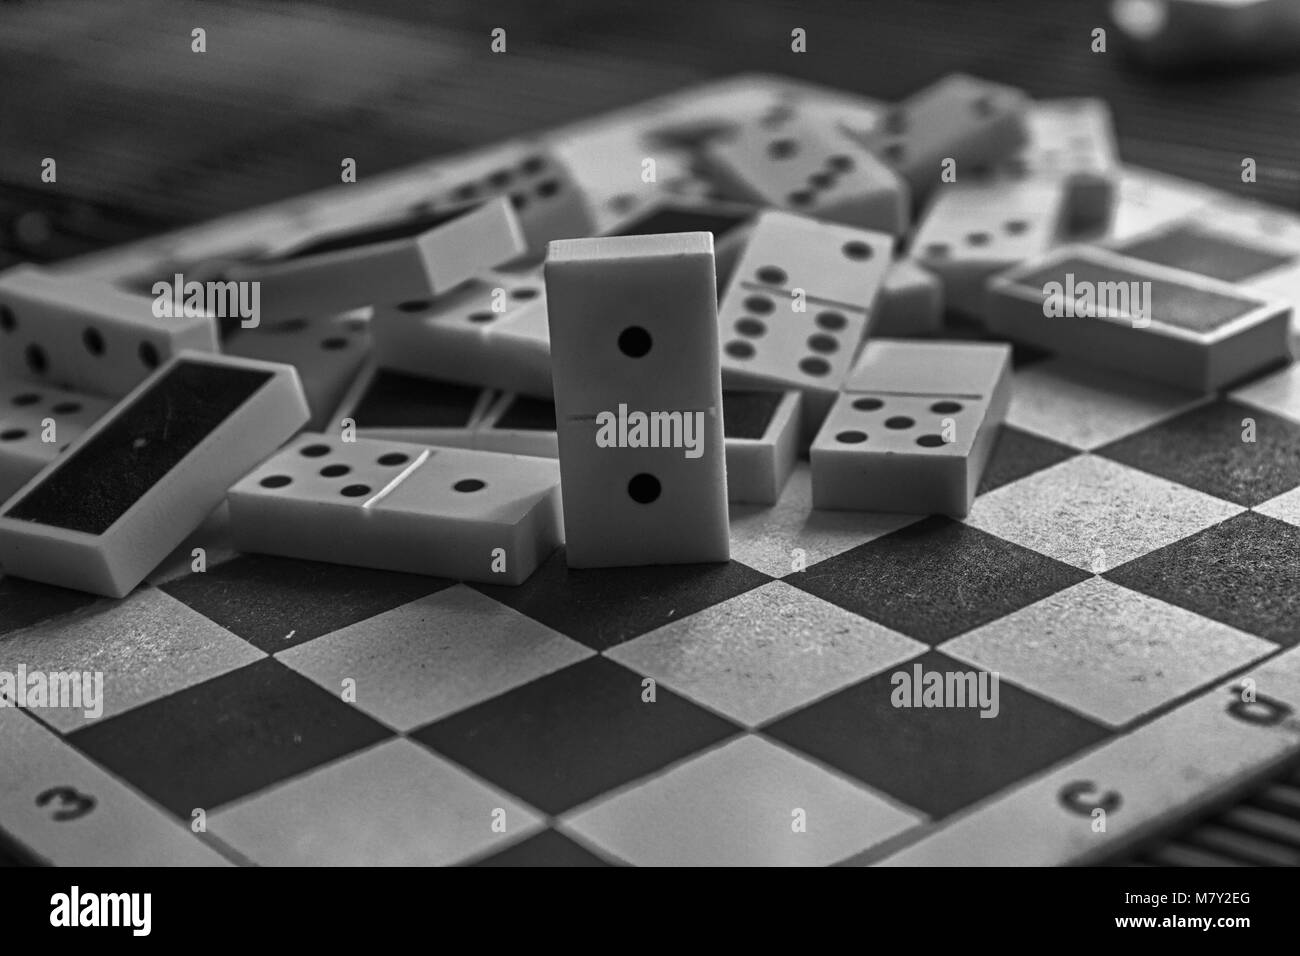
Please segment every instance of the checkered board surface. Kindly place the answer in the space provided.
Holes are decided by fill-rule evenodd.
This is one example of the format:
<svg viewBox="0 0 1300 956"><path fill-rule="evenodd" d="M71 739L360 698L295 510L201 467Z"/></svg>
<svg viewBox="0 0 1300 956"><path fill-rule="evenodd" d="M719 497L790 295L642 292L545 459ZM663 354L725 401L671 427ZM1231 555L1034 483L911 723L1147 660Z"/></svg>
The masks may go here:
<svg viewBox="0 0 1300 956"><path fill-rule="evenodd" d="M1067 863L1100 860L1214 803L1294 757L1300 747L1300 382L1295 365L1218 396L1196 397L1036 355L1018 354L1011 407L974 508L966 520L812 511L807 463L798 466L777 506L732 508L732 560L728 565L570 571L558 552L524 585L511 589L230 552L219 514L132 596L117 602L12 579L0 579L0 666L104 673L105 715L89 721L79 711L0 708L0 832L25 852L52 863L631 864ZM305 198L91 259L75 267L102 278L129 278L148 265L270 242L418 199L443 172L432 165L340 204ZM984 720L976 709L892 707L893 674L924 671L995 670L1001 677L998 717ZM751 79L656 108L741 113L789 93ZM206 547L208 569L189 573L194 546ZM625 117L604 130L616 145L626 139ZM1107 810L1102 833L1091 810Z"/></svg>
<svg viewBox="0 0 1300 956"><path fill-rule="evenodd" d="M1300 375L1292 368L1215 398L1198 399L1039 358L1017 366L1013 404L972 514L964 521L811 511L807 465L798 468L777 507L733 509L733 561L725 566L569 571L559 553L518 589L223 552L219 521L207 529L214 563L202 574L163 572L120 603L11 579L0 580L0 649L30 669L104 671L106 712L98 721L68 710L0 710L0 823L18 843L52 862L630 864L915 862L1052 863L1093 859L1194 809L1289 756L1300 735ZM991 670L1001 674L1000 713L891 707L891 674L920 664L927 670ZM1094 832L1091 805L1109 808L1106 833ZM1242 679L1254 678L1259 703L1240 703ZM94 800L88 813L59 821L79 807L71 791ZM1256 421L1257 442L1240 441L1244 418ZM206 834L191 832L196 809L205 811Z"/></svg>

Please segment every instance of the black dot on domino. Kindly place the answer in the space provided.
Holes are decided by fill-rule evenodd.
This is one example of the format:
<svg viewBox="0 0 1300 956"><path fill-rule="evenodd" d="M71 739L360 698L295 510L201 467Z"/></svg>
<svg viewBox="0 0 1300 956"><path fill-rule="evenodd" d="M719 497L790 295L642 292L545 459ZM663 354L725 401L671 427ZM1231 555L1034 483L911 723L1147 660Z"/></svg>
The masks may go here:
<svg viewBox="0 0 1300 956"><path fill-rule="evenodd" d="M497 314L489 311L477 311L468 315L468 321L478 324L485 324L493 321L497 318Z"/></svg>
<svg viewBox="0 0 1300 956"><path fill-rule="evenodd" d="M397 310L408 313L417 313L427 311L433 304L427 300L410 300L398 304Z"/></svg>
<svg viewBox="0 0 1300 956"><path fill-rule="evenodd" d="M154 369L160 364L160 357L156 347L152 343L144 342L139 347L139 357L146 368Z"/></svg>
<svg viewBox="0 0 1300 956"><path fill-rule="evenodd" d="M845 244L842 248L844 255L851 260L862 261L869 259L873 253L869 244L859 241L852 241Z"/></svg>
<svg viewBox="0 0 1300 956"><path fill-rule="evenodd" d="M634 476L628 483L628 494L636 503L647 504L651 503L659 498L662 489L659 480L649 473L641 473Z"/></svg>
<svg viewBox="0 0 1300 956"><path fill-rule="evenodd" d="M910 428L914 426L915 422L912 418L905 416L895 416L886 420L884 424L888 428L895 430L900 430Z"/></svg>
<svg viewBox="0 0 1300 956"><path fill-rule="evenodd" d="M299 453L305 457L314 458L323 456L329 453L330 449L329 446L322 444L313 444L302 447Z"/></svg>
<svg viewBox="0 0 1300 956"><path fill-rule="evenodd" d="M321 343L322 350L339 350L347 347L348 343L347 339L342 337L332 337L324 339Z"/></svg>
<svg viewBox="0 0 1300 956"><path fill-rule="evenodd" d="M342 464L332 464L321 468L319 474L324 477L339 477L347 474L352 470L349 466Z"/></svg>
<svg viewBox="0 0 1300 956"><path fill-rule="evenodd" d="M868 437L866 433L856 430L847 430L839 432L836 436L836 440L841 443L854 444L865 442Z"/></svg>
<svg viewBox="0 0 1300 956"><path fill-rule="evenodd" d="M798 152L798 144L796 140L788 138L775 139L769 144L768 149L769 156L774 159L779 160L787 159L792 157Z"/></svg>
<svg viewBox="0 0 1300 956"><path fill-rule="evenodd" d="M860 398L852 401L852 407L857 410L864 411L872 411L877 410L883 407L883 401L876 398Z"/></svg>
<svg viewBox="0 0 1300 956"><path fill-rule="evenodd" d="M33 344L28 346L25 352L25 358L28 368L33 372L37 374L42 374L48 369L48 360L44 351L38 346Z"/></svg>
<svg viewBox="0 0 1300 956"><path fill-rule="evenodd" d="M92 355L99 356L103 354L105 350L105 344L102 336L100 332L93 328L87 328L83 333L82 339L86 348Z"/></svg>
<svg viewBox="0 0 1300 956"><path fill-rule="evenodd" d="M26 436L27 432L23 429L14 428L0 431L0 441L16 441Z"/></svg>
<svg viewBox="0 0 1300 956"><path fill-rule="evenodd" d="M757 269L756 276L760 283L774 285L781 285L787 280L787 275L784 270L774 266L764 266Z"/></svg>
<svg viewBox="0 0 1300 956"><path fill-rule="evenodd" d="M931 404L930 411L941 414L947 414L961 411L963 407L960 403L952 401L941 401Z"/></svg>
<svg viewBox="0 0 1300 956"><path fill-rule="evenodd" d="M458 492L465 493L470 493L478 491L486 487L486 483L478 479L462 479L453 484L453 489Z"/></svg>
<svg viewBox="0 0 1300 956"><path fill-rule="evenodd" d="M618 338L618 348L626 355L633 358L639 358L645 356L652 348L652 339L649 332L640 326L630 326L622 331Z"/></svg>
<svg viewBox="0 0 1300 956"><path fill-rule="evenodd" d="M0 306L0 331L11 332L16 328L17 324L16 318L11 308L7 306Z"/></svg>
<svg viewBox="0 0 1300 956"><path fill-rule="evenodd" d="M402 453L387 453L377 458L377 463L384 466L394 466L402 464L409 460L409 456Z"/></svg>
<svg viewBox="0 0 1300 956"><path fill-rule="evenodd" d="M74 402L62 402L52 406L51 411L56 414L72 414L80 411L82 406L78 403Z"/></svg>
<svg viewBox="0 0 1300 956"><path fill-rule="evenodd" d="M940 435L929 434L918 437L916 441L917 444L924 447L938 447L945 444L944 440Z"/></svg>
<svg viewBox="0 0 1300 956"><path fill-rule="evenodd" d="M724 351L731 357L738 359L748 359L753 357L756 351L753 345L746 341L740 340L734 340L726 344Z"/></svg>
<svg viewBox="0 0 1300 956"><path fill-rule="evenodd" d="M766 327L764 323L759 320L752 317L744 317L736 321L734 327L739 334L749 337L761 337L766 331Z"/></svg>
<svg viewBox="0 0 1300 956"><path fill-rule="evenodd" d="M841 313L830 311L824 311L817 315L815 321L817 325L821 328L832 332L841 331L847 327L847 319Z"/></svg>
<svg viewBox="0 0 1300 956"><path fill-rule="evenodd" d="M342 495L348 497L359 497L370 493L370 487L363 484L352 484L344 487L341 491Z"/></svg>
<svg viewBox="0 0 1300 956"><path fill-rule="evenodd" d="M261 486L267 488L278 488L286 486L291 483L292 479L288 476L282 475L272 475L262 479L259 483Z"/></svg>
<svg viewBox="0 0 1300 956"><path fill-rule="evenodd" d="M824 359L816 356L810 356L801 360L798 367L807 375L820 377L829 373L831 368L830 364Z"/></svg>
<svg viewBox="0 0 1300 956"><path fill-rule="evenodd" d="M818 333L809 337L807 341L808 347L815 352L824 353L834 353L839 347L839 342L833 337L823 333Z"/></svg>
<svg viewBox="0 0 1300 956"><path fill-rule="evenodd" d="M12 404L21 407L28 406L39 403L41 397L34 393L23 393L16 396L12 399Z"/></svg>

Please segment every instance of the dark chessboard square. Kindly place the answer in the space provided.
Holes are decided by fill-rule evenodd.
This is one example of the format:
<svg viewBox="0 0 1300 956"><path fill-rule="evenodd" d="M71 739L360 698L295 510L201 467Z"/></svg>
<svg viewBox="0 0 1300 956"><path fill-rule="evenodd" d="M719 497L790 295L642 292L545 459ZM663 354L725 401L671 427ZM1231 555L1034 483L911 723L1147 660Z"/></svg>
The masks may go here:
<svg viewBox="0 0 1300 956"><path fill-rule="evenodd" d="M73 745L186 821L195 807L209 811L389 737L393 733L354 707L272 659L265 659L79 730L67 737Z"/></svg>
<svg viewBox="0 0 1300 956"><path fill-rule="evenodd" d="M268 653L277 652L449 587L453 582L446 579L261 555L241 555L204 572L192 574L160 586L167 593Z"/></svg>
<svg viewBox="0 0 1300 956"><path fill-rule="evenodd" d="M1113 569L1103 576L1117 583L1289 647L1300 642L1300 528L1254 512L1246 512Z"/></svg>
<svg viewBox="0 0 1300 956"><path fill-rule="evenodd" d="M1095 453L1243 506L1254 506L1300 485L1300 425L1258 408L1248 407L1226 399L1205 404L1099 449ZM1254 441L1243 441L1247 428L1246 418L1254 422Z"/></svg>
<svg viewBox="0 0 1300 956"><path fill-rule="evenodd" d="M839 692L764 728L764 733L937 818L957 811L1106 738L1109 731L1085 718L1003 681L997 685L997 715L983 718L979 707L896 707L892 701L901 688L892 675L902 672L914 677L917 663L924 672L970 672L974 668L933 650Z"/></svg>
<svg viewBox="0 0 1300 956"><path fill-rule="evenodd" d="M932 646L1026 606L1089 577L1083 571L970 526L939 516L932 516L783 578L790 584Z"/></svg>
<svg viewBox="0 0 1300 956"><path fill-rule="evenodd" d="M604 650L767 583L773 578L737 562L599 569L569 569L561 548L521 586L471 585L483 593L548 626L596 650Z"/></svg>
<svg viewBox="0 0 1300 956"><path fill-rule="evenodd" d="M592 853L555 830L547 829L541 833L515 844L501 852L474 862L473 866L498 867L595 867L612 865L609 862Z"/></svg>
<svg viewBox="0 0 1300 956"><path fill-rule="evenodd" d="M643 701L643 677L602 657L593 657L420 729L410 735L473 772L548 813L558 814L736 734L740 728L658 685L654 702Z"/></svg>
<svg viewBox="0 0 1300 956"><path fill-rule="evenodd" d="M1076 450L1067 446L1004 424L1000 428L993 453L986 466L976 493L983 494L1061 462L1077 454Z"/></svg>
<svg viewBox="0 0 1300 956"><path fill-rule="evenodd" d="M0 635L14 631L73 612L94 602L97 598L93 595L78 591L12 577L2 577L0 581Z"/></svg>

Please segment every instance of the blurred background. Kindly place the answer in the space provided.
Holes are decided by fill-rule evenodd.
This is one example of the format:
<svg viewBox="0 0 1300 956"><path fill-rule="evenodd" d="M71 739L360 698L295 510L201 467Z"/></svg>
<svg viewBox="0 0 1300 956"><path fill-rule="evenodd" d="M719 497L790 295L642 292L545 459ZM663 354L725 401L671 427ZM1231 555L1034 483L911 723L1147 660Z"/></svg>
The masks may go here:
<svg viewBox="0 0 1300 956"><path fill-rule="evenodd" d="M49 262L336 183L342 156L355 157L361 178L423 159L566 122L712 78L745 71L780 73L885 99L898 99L945 73L961 70L1022 87L1035 97L1103 96L1114 109L1123 159L1292 208L1300 207L1300 70L1290 56L1242 54L1225 40L1175 65L1124 53L1106 2L1095 0L905 0L764 2L760 0L371 0L363 4L235 0L20 0L0 3L0 267L22 259ZM490 32L499 26L507 31L507 54L490 52ZM1258 183L1240 182L1242 156L1258 161ZM43 157L58 161L58 183L39 181ZM807 30L807 53L790 52L790 30ZM1093 29L1108 29L1107 53L1093 53ZM205 29L207 53L191 52L191 30ZM1154 0L1134 0L1138 15L1149 16Z"/></svg>

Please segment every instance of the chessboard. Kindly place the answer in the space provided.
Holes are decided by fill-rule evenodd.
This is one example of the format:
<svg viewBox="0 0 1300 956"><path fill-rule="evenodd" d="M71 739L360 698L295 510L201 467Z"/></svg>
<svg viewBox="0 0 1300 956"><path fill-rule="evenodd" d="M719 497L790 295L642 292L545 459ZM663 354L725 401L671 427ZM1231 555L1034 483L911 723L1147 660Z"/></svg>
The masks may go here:
<svg viewBox="0 0 1300 956"><path fill-rule="evenodd" d="M50 864L904 865L1105 863L1236 795L1296 759L1300 737L1300 366L1284 366L1210 394L1195 394L1022 347L1015 350L1010 408L967 517L814 510L809 462L797 463L774 505L732 504L729 563L574 571L557 551L522 585L511 587L235 552L221 510L129 596L118 601L10 577L0 579L0 650L34 672L101 671L110 690L98 718L71 710L0 708L0 829L18 852ZM590 197L601 229L664 196L698 198L704 186L671 146L735 118L794 104L871 114L871 102L773 77L746 75L559 130L546 137ZM521 145L508 144L234 216L79 260L60 271L133 289L156 276L291 247L308 235L410 210L451 183L478 179ZM1218 201L1206 188L1123 166L1110 239L1125 239ZM996 714L898 700L898 684L935 672L1000 675ZM661 150L657 184L640 195L601 181L600 171L653 143ZM940 337L987 338L977 325L948 322Z"/></svg>

